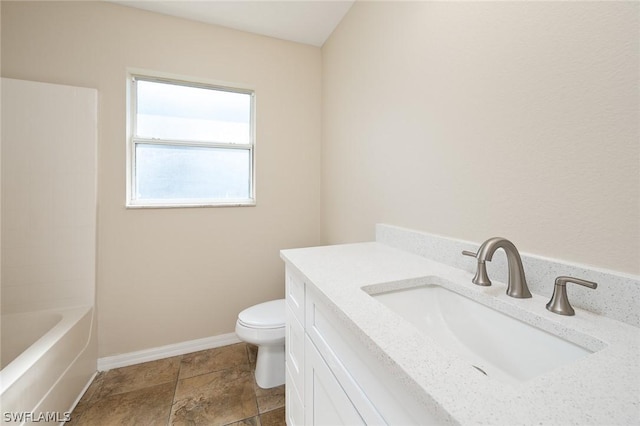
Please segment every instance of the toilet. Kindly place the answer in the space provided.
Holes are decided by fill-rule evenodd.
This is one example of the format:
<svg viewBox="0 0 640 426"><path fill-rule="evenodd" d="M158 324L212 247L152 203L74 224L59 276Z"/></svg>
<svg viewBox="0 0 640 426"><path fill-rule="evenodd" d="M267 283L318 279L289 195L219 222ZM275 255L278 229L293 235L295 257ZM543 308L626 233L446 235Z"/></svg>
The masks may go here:
<svg viewBox="0 0 640 426"><path fill-rule="evenodd" d="M286 310L284 298L254 305L239 313L235 330L237 335L241 340L258 346L258 350L255 373L255 378L259 387L264 388L276 387L285 383L285 322Z"/></svg>

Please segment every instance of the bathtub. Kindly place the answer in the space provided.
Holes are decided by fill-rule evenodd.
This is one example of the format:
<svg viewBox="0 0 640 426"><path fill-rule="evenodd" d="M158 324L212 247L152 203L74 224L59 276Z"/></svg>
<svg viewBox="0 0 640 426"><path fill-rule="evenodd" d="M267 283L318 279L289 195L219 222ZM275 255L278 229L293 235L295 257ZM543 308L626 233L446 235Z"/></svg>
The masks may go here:
<svg viewBox="0 0 640 426"><path fill-rule="evenodd" d="M90 305L70 308L2 315L1 320L2 343L1 348L2 369L0 373L0 398L2 409L2 424L9 423L13 424L30 423L30 418L26 417L21 420L10 416L18 416L22 413L32 413L36 418L43 413L51 422L37 421L38 424L47 423L56 424L65 420L65 413L70 412L77 402L83 391L95 374L97 355L93 318L95 310Z"/></svg>

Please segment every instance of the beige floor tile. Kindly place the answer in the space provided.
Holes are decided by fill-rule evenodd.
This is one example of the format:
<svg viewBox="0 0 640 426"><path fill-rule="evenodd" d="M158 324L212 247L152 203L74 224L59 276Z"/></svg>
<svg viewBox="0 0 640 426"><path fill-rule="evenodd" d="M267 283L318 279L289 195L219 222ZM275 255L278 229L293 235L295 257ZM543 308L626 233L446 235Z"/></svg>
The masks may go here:
<svg viewBox="0 0 640 426"><path fill-rule="evenodd" d="M284 386L268 389L260 389L255 382L254 374L257 346L243 343L117 369L98 374L77 405L67 426L144 424L157 425L171 424L245 426L263 426L284 425Z"/></svg>
<svg viewBox="0 0 640 426"><path fill-rule="evenodd" d="M283 407L278 409L267 412L260 415L261 422L261 426L286 426L285 413L285 408Z"/></svg>
<svg viewBox="0 0 640 426"><path fill-rule="evenodd" d="M177 380L181 356L177 356L131 366L119 368L107 371L102 384L95 397L103 398L107 396L131 391L164 383L173 382Z"/></svg>
<svg viewBox="0 0 640 426"><path fill-rule="evenodd" d="M250 344L246 345L249 358L250 364L255 368L257 357L258 347L254 345Z"/></svg>
<svg viewBox="0 0 640 426"><path fill-rule="evenodd" d="M181 362L179 378L181 379L203 374L209 373L242 365L247 365L249 362L245 343L236 344L207 350L184 355Z"/></svg>
<svg viewBox="0 0 640 426"><path fill-rule="evenodd" d="M205 425L225 425L258 415L257 405L252 374L248 365L241 365L234 368L213 372L179 380L175 394L171 417L171 424L180 425L200 424Z"/></svg>
<svg viewBox="0 0 640 426"><path fill-rule="evenodd" d="M285 386L283 385L268 389L263 389L258 386L254 379L255 390L259 412L264 413L279 408L284 407L285 403Z"/></svg>
<svg viewBox="0 0 640 426"><path fill-rule="evenodd" d="M259 416L256 416L236 422L231 423L225 426L261 426L260 418Z"/></svg>
<svg viewBox="0 0 640 426"><path fill-rule="evenodd" d="M77 418L71 418L78 425L89 425L93 426L112 425L163 425L167 423L170 413L171 403L173 396L175 384L171 382L123 393L119 393L93 400Z"/></svg>

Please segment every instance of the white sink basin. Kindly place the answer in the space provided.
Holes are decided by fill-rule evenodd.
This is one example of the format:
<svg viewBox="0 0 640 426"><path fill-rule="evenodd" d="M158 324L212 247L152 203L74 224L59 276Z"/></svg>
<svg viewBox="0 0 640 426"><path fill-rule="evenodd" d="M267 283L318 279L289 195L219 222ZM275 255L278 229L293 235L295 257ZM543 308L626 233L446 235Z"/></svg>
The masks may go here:
<svg viewBox="0 0 640 426"><path fill-rule="evenodd" d="M468 298L437 285L424 285L416 287L370 295L411 323L442 346L456 353L489 377L509 383L520 383L589 355L591 351L483 305Z"/></svg>

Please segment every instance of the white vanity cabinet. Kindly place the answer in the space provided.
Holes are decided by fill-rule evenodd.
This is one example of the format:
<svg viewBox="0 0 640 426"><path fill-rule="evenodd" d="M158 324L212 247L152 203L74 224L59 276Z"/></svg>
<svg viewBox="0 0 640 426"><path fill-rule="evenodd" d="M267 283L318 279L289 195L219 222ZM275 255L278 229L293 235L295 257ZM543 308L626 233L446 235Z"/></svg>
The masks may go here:
<svg viewBox="0 0 640 426"><path fill-rule="evenodd" d="M286 344L286 418L288 426L315 425L354 425L363 424L372 425L395 424L434 424L431 417L392 376L367 350L364 344L358 341L348 329L338 313L332 311L320 292L289 266L286 275L287 321Z"/></svg>
<svg viewBox="0 0 640 426"><path fill-rule="evenodd" d="M285 289L286 299L286 332L285 336L286 390L285 400L286 421L289 426L305 426L304 396L305 337L304 328L304 303L305 285L301 278L287 268Z"/></svg>

